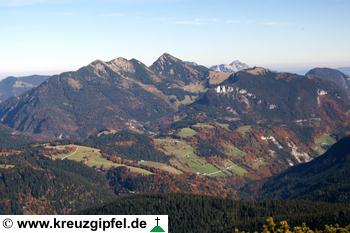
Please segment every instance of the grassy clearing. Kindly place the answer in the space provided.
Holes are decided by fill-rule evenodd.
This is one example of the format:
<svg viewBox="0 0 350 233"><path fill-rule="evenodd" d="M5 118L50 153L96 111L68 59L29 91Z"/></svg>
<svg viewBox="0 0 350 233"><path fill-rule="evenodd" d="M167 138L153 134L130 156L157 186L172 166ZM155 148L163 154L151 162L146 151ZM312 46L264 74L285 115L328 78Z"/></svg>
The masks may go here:
<svg viewBox="0 0 350 233"><path fill-rule="evenodd" d="M246 171L245 169L241 167L236 164L232 164L227 170L231 171L235 174L239 176L243 176L247 173L247 169Z"/></svg>
<svg viewBox="0 0 350 233"><path fill-rule="evenodd" d="M236 131L242 134L245 134L249 132L252 128L250 125L244 125L246 126L241 126L236 129Z"/></svg>
<svg viewBox="0 0 350 233"><path fill-rule="evenodd" d="M220 170L216 172L207 174L208 176L219 177L231 176L233 174L231 173L223 167L219 167Z"/></svg>
<svg viewBox="0 0 350 233"><path fill-rule="evenodd" d="M203 129L207 130L215 128L215 127L209 124L203 123L198 123L192 126L193 127L197 129Z"/></svg>
<svg viewBox="0 0 350 233"><path fill-rule="evenodd" d="M205 92L207 90L205 86L201 83L194 83L196 84L192 84L184 86L183 89L188 92L194 93L198 93Z"/></svg>
<svg viewBox="0 0 350 233"><path fill-rule="evenodd" d="M67 159L79 162L81 162L90 167L109 169L113 167L117 167L124 166L126 167L132 172L143 174L147 175L152 173L146 170L139 168L115 163L106 159L106 158L102 157L102 155L99 149L88 147L76 145L61 145L53 147L50 148L54 148L58 150L63 150L68 147L74 148L75 149L71 152L67 154L60 154L52 156L49 156L53 159Z"/></svg>
<svg viewBox="0 0 350 233"><path fill-rule="evenodd" d="M326 152L326 150L322 147L326 146L330 146L337 142L336 141L336 140L328 134L324 134L316 138L315 139L315 145L314 150L320 155Z"/></svg>
<svg viewBox="0 0 350 233"><path fill-rule="evenodd" d="M246 152L243 151L234 146L235 145L225 143L225 144L222 145L223 152L228 155L231 156L238 157L242 157L246 156Z"/></svg>
<svg viewBox="0 0 350 233"><path fill-rule="evenodd" d="M170 166L163 163L154 162L152 161L140 161L139 164L142 165L159 169L176 175L182 174L183 172L175 168Z"/></svg>
<svg viewBox="0 0 350 233"><path fill-rule="evenodd" d="M170 162L173 166L185 172L198 173L204 174L219 171L219 169L213 165L209 163L204 159L196 155L192 146L183 141L170 138L166 138L164 139L156 139L155 142L160 149L166 154L173 156L175 157L170 160Z"/></svg>
<svg viewBox="0 0 350 233"><path fill-rule="evenodd" d="M223 161L222 162L222 163L215 165L220 169L219 171L207 174L207 175L212 176L232 176L230 175L244 176L247 172L245 169L236 164L233 161L227 160Z"/></svg>
<svg viewBox="0 0 350 233"><path fill-rule="evenodd" d="M227 130L230 131L229 124L217 123L215 124L218 125L218 126Z"/></svg>
<svg viewBox="0 0 350 233"><path fill-rule="evenodd" d="M149 175L153 174L153 173L147 170L140 168L129 166L124 165L120 165L118 166L123 166L128 168L131 172L140 174L145 175Z"/></svg>
<svg viewBox="0 0 350 233"><path fill-rule="evenodd" d="M209 76L209 83L213 85L216 85L222 83L224 81L229 78L232 73L226 73L214 71L210 71Z"/></svg>
<svg viewBox="0 0 350 233"><path fill-rule="evenodd" d="M183 128L181 129L180 129L177 135L183 138L187 138L195 136L197 133L196 131L190 128Z"/></svg>
<svg viewBox="0 0 350 233"><path fill-rule="evenodd" d="M15 168L15 165L7 164L0 164L0 169L10 169Z"/></svg>

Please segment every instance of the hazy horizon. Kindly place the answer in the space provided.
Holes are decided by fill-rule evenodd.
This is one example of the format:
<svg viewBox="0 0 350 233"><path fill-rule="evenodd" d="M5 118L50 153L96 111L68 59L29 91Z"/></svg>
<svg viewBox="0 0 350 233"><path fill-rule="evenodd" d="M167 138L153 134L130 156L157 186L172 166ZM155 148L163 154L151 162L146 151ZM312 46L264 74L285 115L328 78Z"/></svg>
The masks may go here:
<svg viewBox="0 0 350 233"><path fill-rule="evenodd" d="M278 65L264 64L266 65L256 64L246 64L252 67L256 66L264 67L274 71L296 73L302 75L308 71L314 68L319 67L324 67L336 69L346 67L348 66L344 65L346 66L327 64L314 64L306 65L300 64ZM23 76L40 75L56 75L65 72L75 71L84 66L88 65L89 63L79 65L70 68L58 70L38 71L19 72L7 73L0 73L0 80L12 76L19 77ZM244 63L247 63L239 58L235 58L230 61L221 63L215 63L206 65L194 60L185 60L188 61L198 63L199 65L203 65L209 68L214 65L221 64L228 64L235 60L238 60ZM95 60L99 60L108 61L112 59L101 59L97 58L97 59L91 60L92 63ZM145 65L149 66L153 63L146 64ZM181 56L177 58L182 59ZM139 61L143 62L142 60L138 59ZM133 59L132 57L127 59ZM120 56L116 56L116 58Z"/></svg>

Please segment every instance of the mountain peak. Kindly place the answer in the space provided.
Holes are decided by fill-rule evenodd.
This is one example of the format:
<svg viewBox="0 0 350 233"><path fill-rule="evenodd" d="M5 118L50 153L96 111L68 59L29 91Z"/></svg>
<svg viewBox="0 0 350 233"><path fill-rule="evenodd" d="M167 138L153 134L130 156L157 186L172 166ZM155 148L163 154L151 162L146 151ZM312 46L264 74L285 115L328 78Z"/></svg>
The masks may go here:
<svg viewBox="0 0 350 233"><path fill-rule="evenodd" d="M171 82L174 82L178 84L183 85L184 83L189 84L195 82L205 82L209 76L209 72L208 68L201 66L197 66L192 63L186 62L171 55L167 53L165 53L156 60L150 67L152 71L166 79L171 79Z"/></svg>
<svg viewBox="0 0 350 233"><path fill-rule="evenodd" d="M157 61L158 62L160 62L162 64L170 62L177 62L181 61L181 60L175 57L168 53L165 53L161 55Z"/></svg>
<svg viewBox="0 0 350 233"><path fill-rule="evenodd" d="M116 58L108 62L105 62L100 60L96 60L89 64L97 71L105 71L106 67L110 68L111 69L115 72L126 71L131 72L134 70L133 63L126 59L121 57Z"/></svg>
<svg viewBox="0 0 350 233"><path fill-rule="evenodd" d="M183 61L167 53L164 53L154 62L150 68L153 70L157 71L155 72L161 73L163 70L169 68L167 67L171 67L176 64L180 62L182 62Z"/></svg>
<svg viewBox="0 0 350 233"><path fill-rule="evenodd" d="M241 64L245 64L243 63L239 60L236 60L232 61L229 65Z"/></svg>
<svg viewBox="0 0 350 233"><path fill-rule="evenodd" d="M125 58L121 57L119 57L117 58L112 60L108 63L116 64L125 63L125 62L129 62L129 60Z"/></svg>
<svg viewBox="0 0 350 233"><path fill-rule="evenodd" d="M106 67L108 67L108 64L101 60L96 60L92 62L88 65L91 67L92 67L94 73L95 72L97 74L101 73L105 73L106 71Z"/></svg>
<svg viewBox="0 0 350 233"><path fill-rule="evenodd" d="M108 62L108 63L112 70L116 72L121 71L133 71L134 69L133 63L126 59L121 57L120 57Z"/></svg>
<svg viewBox="0 0 350 233"><path fill-rule="evenodd" d="M238 60L235 60L229 64L223 64L212 66L210 69L214 71L229 73L233 73L246 69L250 68L247 64L243 63L242 62Z"/></svg>
<svg viewBox="0 0 350 233"><path fill-rule="evenodd" d="M106 64L104 61L97 59L95 60L88 65L95 67L94 66L101 64L102 66L102 64Z"/></svg>

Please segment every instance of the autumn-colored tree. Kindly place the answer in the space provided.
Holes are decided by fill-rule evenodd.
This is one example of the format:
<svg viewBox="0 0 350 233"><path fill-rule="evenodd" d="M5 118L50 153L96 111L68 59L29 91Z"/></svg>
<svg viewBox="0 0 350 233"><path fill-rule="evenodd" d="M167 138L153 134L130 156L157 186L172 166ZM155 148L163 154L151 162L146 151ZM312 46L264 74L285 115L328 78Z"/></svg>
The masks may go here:
<svg viewBox="0 0 350 233"><path fill-rule="evenodd" d="M298 226L294 227L291 229L287 221L282 221L277 225L272 217L268 217L266 221L267 222L263 225L263 229L262 233L350 233L350 225L346 227L340 227L338 224L334 225L326 225L323 230L313 230L306 226L306 224L302 224L302 226ZM233 233L245 233L245 231L241 231L237 228L233 229ZM254 233L258 233L257 231Z"/></svg>

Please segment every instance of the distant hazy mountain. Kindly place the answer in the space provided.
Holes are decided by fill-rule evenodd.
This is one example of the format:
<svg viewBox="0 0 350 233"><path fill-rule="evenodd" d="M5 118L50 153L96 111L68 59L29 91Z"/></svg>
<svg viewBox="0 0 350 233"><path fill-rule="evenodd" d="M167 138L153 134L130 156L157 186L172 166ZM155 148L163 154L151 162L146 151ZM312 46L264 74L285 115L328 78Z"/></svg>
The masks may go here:
<svg viewBox="0 0 350 233"><path fill-rule="evenodd" d="M250 68L247 64L243 63L238 60L236 60L229 64L224 64L216 65L209 68L214 71L225 72L229 73L236 72L246 69Z"/></svg>
<svg viewBox="0 0 350 233"><path fill-rule="evenodd" d="M0 102L2 102L7 99L14 96L17 96L35 87L36 87L49 78L49 76L45 76L33 75L34 76L18 77L9 77L4 79L0 81Z"/></svg>
<svg viewBox="0 0 350 233"><path fill-rule="evenodd" d="M325 68L315 68L306 73L306 75L307 77L316 78L322 79L323 80L332 82L338 85L339 87L344 88L349 91L350 91L350 83L349 76L348 76L340 71L335 69Z"/></svg>
<svg viewBox="0 0 350 233"><path fill-rule="evenodd" d="M350 67L340 67L342 68L338 68L336 69L348 75L350 75Z"/></svg>
<svg viewBox="0 0 350 233"><path fill-rule="evenodd" d="M310 162L296 166L271 179L265 183L262 189L264 196L269 198L296 199L308 199L320 201L335 201L348 202L350 199L350 136L341 140L333 146L323 155Z"/></svg>

